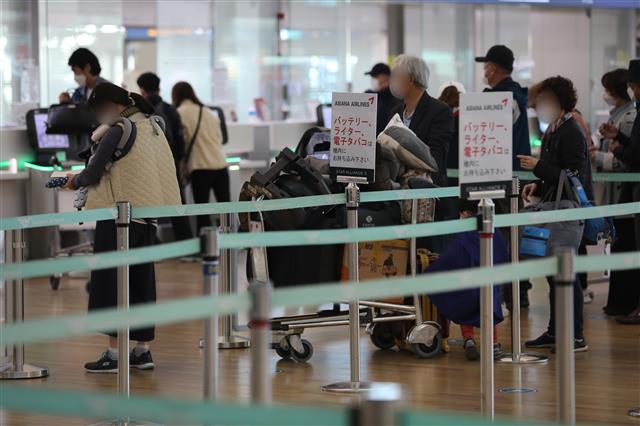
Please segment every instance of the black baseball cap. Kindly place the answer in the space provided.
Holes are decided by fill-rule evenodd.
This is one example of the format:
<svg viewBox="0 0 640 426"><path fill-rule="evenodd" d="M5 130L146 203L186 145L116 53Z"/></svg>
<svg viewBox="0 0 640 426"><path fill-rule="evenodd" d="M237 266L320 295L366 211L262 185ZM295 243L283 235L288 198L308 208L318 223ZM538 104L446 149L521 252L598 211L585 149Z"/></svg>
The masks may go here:
<svg viewBox="0 0 640 426"><path fill-rule="evenodd" d="M391 74L391 70L389 66L387 64L383 63L376 63L370 71L364 73L365 75L369 75L373 77L377 77L379 75L389 75Z"/></svg>
<svg viewBox="0 0 640 426"><path fill-rule="evenodd" d="M628 81L632 83L640 84L640 59L634 59L629 62L628 75Z"/></svg>
<svg viewBox="0 0 640 426"><path fill-rule="evenodd" d="M477 62L490 62L494 63L498 65L502 68L509 72L513 71L514 57L513 51L507 47L503 45L493 45L487 52L485 56L481 57L476 57L475 60Z"/></svg>

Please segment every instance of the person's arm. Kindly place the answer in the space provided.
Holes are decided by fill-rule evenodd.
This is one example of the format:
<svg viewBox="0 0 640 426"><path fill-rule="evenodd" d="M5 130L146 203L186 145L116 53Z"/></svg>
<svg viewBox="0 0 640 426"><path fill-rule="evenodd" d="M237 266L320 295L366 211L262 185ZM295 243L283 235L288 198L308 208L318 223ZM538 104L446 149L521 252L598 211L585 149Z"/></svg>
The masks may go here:
<svg viewBox="0 0 640 426"><path fill-rule="evenodd" d="M443 107L433 118L424 142L429 146L432 155L436 161L439 168L446 168L447 161L446 160L449 145L454 133L453 124L453 115L449 107ZM446 170L439 170L437 174L446 175Z"/></svg>
<svg viewBox="0 0 640 426"><path fill-rule="evenodd" d="M632 167L636 167L640 166L640 141L636 138L628 143L618 147L613 152L614 156L621 161L626 164Z"/></svg>
<svg viewBox="0 0 640 426"><path fill-rule="evenodd" d="M563 135L563 139L558 144L558 164L554 165L547 159L542 156L532 171L535 176L548 183L558 183L562 169L577 170L581 175L586 161L585 152L585 141L584 136L580 130L573 127Z"/></svg>
<svg viewBox="0 0 640 426"><path fill-rule="evenodd" d="M97 184L104 173L106 165L111 159L113 154L116 149L123 134L123 129L118 125L111 127L99 142L95 153L90 159L85 169L80 173L74 177L72 184L74 189L87 186L91 186Z"/></svg>

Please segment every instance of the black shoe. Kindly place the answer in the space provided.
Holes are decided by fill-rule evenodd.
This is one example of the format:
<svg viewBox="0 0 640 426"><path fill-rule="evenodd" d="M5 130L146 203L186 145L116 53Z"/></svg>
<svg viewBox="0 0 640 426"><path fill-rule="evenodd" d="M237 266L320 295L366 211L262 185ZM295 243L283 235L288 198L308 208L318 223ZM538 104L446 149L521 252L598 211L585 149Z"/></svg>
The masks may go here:
<svg viewBox="0 0 640 426"><path fill-rule="evenodd" d="M465 340L464 344L463 346L465 350L465 354L466 358L470 361L476 361L480 359L480 354L474 340L470 338L470 339Z"/></svg>
<svg viewBox="0 0 640 426"><path fill-rule="evenodd" d="M94 362L89 362L84 365L85 370L90 373L117 373L118 367L118 361L110 356L108 351L102 352L102 354L100 359Z"/></svg>
<svg viewBox="0 0 640 426"><path fill-rule="evenodd" d="M528 294L528 290L525 290L521 289L520 296L520 307L525 309L529 307L530 305L529 297Z"/></svg>
<svg viewBox="0 0 640 426"><path fill-rule="evenodd" d="M494 358L497 358L504 354L504 351L501 344L499 343L494 343L493 348L493 352Z"/></svg>
<svg viewBox="0 0 640 426"><path fill-rule="evenodd" d="M149 370L154 369L155 365L152 358L151 354L152 353L148 350L136 356L135 349L130 352L130 368L136 368L140 370Z"/></svg>
<svg viewBox="0 0 640 426"><path fill-rule="evenodd" d="M580 338L582 339L574 339L574 352L583 352L587 351L589 347L584 338ZM553 347L550 352L556 354L557 350L557 347Z"/></svg>
<svg viewBox="0 0 640 426"><path fill-rule="evenodd" d="M555 337L551 336L546 332L540 336L536 339L525 342L525 346L529 348L551 348L555 347Z"/></svg>

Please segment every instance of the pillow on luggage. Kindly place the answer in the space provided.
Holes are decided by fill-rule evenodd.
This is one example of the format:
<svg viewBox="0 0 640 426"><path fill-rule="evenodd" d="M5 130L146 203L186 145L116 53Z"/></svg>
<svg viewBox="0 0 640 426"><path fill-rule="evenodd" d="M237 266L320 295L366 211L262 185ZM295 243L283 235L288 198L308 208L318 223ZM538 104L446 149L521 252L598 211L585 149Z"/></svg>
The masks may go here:
<svg viewBox="0 0 640 426"><path fill-rule="evenodd" d="M377 141L382 145L391 148L395 153L398 159L406 168L418 170L431 173L438 171L437 163L430 152L430 148L421 140L407 127L406 127L397 113L390 121L386 128L378 136Z"/></svg>

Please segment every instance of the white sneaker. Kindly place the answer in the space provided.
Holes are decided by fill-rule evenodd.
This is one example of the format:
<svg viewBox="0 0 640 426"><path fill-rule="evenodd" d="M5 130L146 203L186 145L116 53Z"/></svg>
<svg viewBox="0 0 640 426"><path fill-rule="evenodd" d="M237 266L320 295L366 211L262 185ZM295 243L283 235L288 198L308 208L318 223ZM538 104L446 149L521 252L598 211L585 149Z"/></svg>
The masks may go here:
<svg viewBox="0 0 640 426"><path fill-rule="evenodd" d="M583 291L583 298L584 304L590 304L593 302L594 294L592 291L586 289L584 290Z"/></svg>

